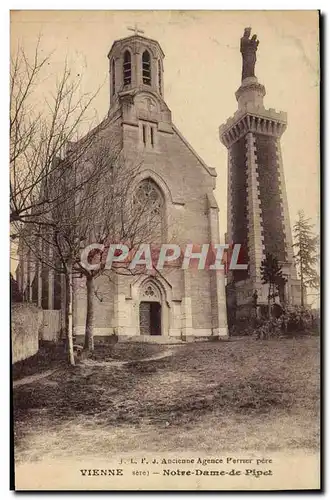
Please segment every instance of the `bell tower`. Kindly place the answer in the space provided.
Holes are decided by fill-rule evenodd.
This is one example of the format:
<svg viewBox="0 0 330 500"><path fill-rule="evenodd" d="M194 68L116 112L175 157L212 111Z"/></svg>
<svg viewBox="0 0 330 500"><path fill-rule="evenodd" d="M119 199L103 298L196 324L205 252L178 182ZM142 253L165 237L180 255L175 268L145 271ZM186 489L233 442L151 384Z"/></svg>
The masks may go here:
<svg viewBox="0 0 330 500"><path fill-rule="evenodd" d="M151 92L159 97L163 99L164 94L163 71L163 64L164 54L158 42L154 40L142 36L143 31L136 28L127 28L135 32L133 35L116 41L113 44L108 55L109 62L110 82L110 109L118 102L118 97L125 95L133 95L138 91L144 91Z"/></svg>
<svg viewBox="0 0 330 500"><path fill-rule="evenodd" d="M134 156L137 152L143 154L150 152L159 152L159 141L163 132L173 135L171 112L164 100L163 58L164 54L158 41L143 36L143 31L136 28L130 28L135 33L125 38L114 41L108 55L110 74L110 105L108 116L115 124L115 118L120 116L122 145L126 150L126 155Z"/></svg>

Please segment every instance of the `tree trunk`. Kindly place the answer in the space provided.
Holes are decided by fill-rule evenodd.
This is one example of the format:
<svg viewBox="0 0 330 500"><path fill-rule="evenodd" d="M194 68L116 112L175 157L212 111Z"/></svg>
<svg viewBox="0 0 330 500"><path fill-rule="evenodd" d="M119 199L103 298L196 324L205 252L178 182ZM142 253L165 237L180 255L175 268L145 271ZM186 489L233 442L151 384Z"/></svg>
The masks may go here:
<svg viewBox="0 0 330 500"><path fill-rule="evenodd" d="M65 317L66 332L68 355L68 360L70 365L75 365L73 346L72 315L72 266L68 266L68 270L65 276L66 288L66 304Z"/></svg>
<svg viewBox="0 0 330 500"><path fill-rule="evenodd" d="M301 290L301 306L304 307L304 282L303 269L303 265L301 253L301 249L302 245L301 240L301 234L300 232L299 239L300 258L300 272Z"/></svg>
<svg viewBox="0 0 330 500"><path fill-rule="evenodd" d="M271 317L271 283L269 283L268 296L268 318L270 321Z"/></svg>
<svg viewBox="0 0 330 500"><path fill-rule="evenodd" d="M301 305L303 308L305 304L304 303L304 282L303 278L302 265L300 267L300 273L301 279L300 277L301 285Z"/></svg>
<svg viewBox="0 0 330 500"><path fill-rule="evenodd" d="M92 352L94 349L94 278L88 275L86 279L87 291L87 306L86 323L85 336L84 349Z"/></svg>
<svg viewBox="0 0 330 500"><path fill-rule="evenodd" d="M76 343L76 310L77 306L76 295L77 284L77 280L78 279L73 276L72 277L72 330L73 342Z"/></svg>

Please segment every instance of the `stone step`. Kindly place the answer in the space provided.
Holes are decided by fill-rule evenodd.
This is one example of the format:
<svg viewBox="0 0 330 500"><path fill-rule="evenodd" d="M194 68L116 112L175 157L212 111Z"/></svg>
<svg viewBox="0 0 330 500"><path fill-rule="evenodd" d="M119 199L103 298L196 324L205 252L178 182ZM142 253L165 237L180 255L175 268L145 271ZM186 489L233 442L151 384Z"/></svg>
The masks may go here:
<svg viewBox="0 0 330 500"><path fill-rule="evenodd" d="M183 344L186 342L178 338L178 339L170 337L162 336L161 336L160 336L138 335L140 336L133 336L129 337L123 336L119 336L119 342L136 342L147 343L168 344Z"/></svg>

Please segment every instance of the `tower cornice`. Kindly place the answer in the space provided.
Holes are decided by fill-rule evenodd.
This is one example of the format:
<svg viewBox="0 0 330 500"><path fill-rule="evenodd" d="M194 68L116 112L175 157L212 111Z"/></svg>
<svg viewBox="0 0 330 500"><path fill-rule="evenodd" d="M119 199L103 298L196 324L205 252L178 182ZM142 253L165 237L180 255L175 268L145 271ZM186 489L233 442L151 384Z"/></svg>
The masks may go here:
<svg viewBox="0 0 330 500"><path fill-rule="evenodd" d="M287 126L287 114L284 112L278 112L274 109L257 108L251 104L251 106L247 105L244 110L239 110L222 125L219 128L219 136L222 143L228 148L235 142L249 132L253 132L280 138L284 132Z"/></svg>

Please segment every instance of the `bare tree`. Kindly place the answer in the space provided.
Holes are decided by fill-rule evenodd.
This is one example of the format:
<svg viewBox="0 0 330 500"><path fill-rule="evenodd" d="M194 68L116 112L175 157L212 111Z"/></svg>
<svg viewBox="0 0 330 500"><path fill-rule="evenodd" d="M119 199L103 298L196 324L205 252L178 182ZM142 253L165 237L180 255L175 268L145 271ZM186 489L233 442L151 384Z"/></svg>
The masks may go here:
<svg viewBox="0 0 330 500"><path fill-rule="evenodd" d="M34 260L46 268L49 272L64 276L65 284L65 327L70 364L74 364L72 331L72 298L73 280L78 271L76 264L80 258L81 247L88 238L92 228L92 223L97 215L98 206L96 202L100 183L105 174L106 164L89 162L93 155L93 149L86 148L85 142L89 142L88 136L72 146L67 157L62 160L56 159L56 167L49 174L46 181L42 183L39 195L40 200L47 199L54 200L48 206L47 210L40 212L36 218L31 219L20 233L20 240L33 256ZM117 155L114 147L108 159L113 163ZM97 144L97 134L95 134L95 144Z"/></svg>
<svg viewBox="0 0 330 500"><path fill-rule="evenodd" d="M106 262L109 246L113 243L120 243L129 247L131 258L141 243L151 243L160 242L159 226L161 222L161 207L151 192L140 193L135 189L138 184L141 166L138 162L129 161L120 150L120 144L105 138L100 137L95 133L93 144L87 149L82 145L84 152L77 161L71 163L65 159L59 162L45 186L45 196L49 196L53 199L63 199L62 204L55 203L47 213L39 214L38 221L30 224L23 234L22 238L36 259L53 272L64 275L66 295L65 300L65 325L70 364L74 363L72 334L73 330L72 324L73 278L84 276L86 280L86 318L84 350L94 350L94 304L97 294L95 287L95 279L104 273L111 281L115 274L131 275L146 272L144 267L130 269L127 262L107 269ZM95 270L85 266L80 257L82 249L90 243L97 243L103 246L102 252L98 252L97 259L100 265ZM79 143L73 147L79 149Z"/></svg>
<svg viewBox="0 0 330 500"><path fill-rule="evenodd" d="M90 269L80 260L75 263L75 267L86 279L87 305L84 350L94 351L94 304L97 293L95 286L95 279L104 273L111 281L116 274L131 275L145 272L145 267L130 268L129 264L139 246L143 243L160 243L160 232L161 216L161 206L159 206L159 200L150 193L145 193L145 196L139 196L138 186L141 169L141 163L129 161L122 153L114 158L108 141L104 140L102 144L98 143L89 159L92 170L101 171L103 174L97 185L96 194L93 198L93 208L90 203L91 197L87 198L88 202L80 216L84 229L82 234L88 234L88 243L96 243L101 246L94 259L97 265L96 269ZM125 245L130 250L130 257L123 263L117 263L107 268L107 259L110 245L118 243Z"/></svg>
<svg viewBox="0 0 330 500"><path fill-rule="evenodd" d="M89 242L120 242L126 244L132 252L141 242L153 239L157 220L155 208L147 197L138 203L131 190L140 168L137 162L133 163L122 157L120 141L105 139L103 132L108 127L110 120L106 119L79 139L79 129L97 92L91 95L80 93L81 78L72 79L67 63L57 83L55 93L45 98L45 104L39 112L35 106L42 72L50 60L50 56L42 59L38 42L32 62L28 59L23 49L19 49L12 60L10 114L10 215L12 239L19 237L32 255L34 260L53 272L64 276L66 285L65 311L65 325L70 363L74 363L72 335L72 286L75 276L85 276L87 289L87 312L85 349L93 349L95 278L105 271L111 280L111 272L106 271L103 259L108 249L107 243L101 259L102 264L97 271L86 270L80 263L81 248ZM116 266L115 273L133 273L126 267Z"/></svg>
<svg viewBox="0 0 330 500"><path fill-rule="evenodd" d="M74 77L65 60L62 74L57 77L54 91L44 95L44 78L51 65L51 55L43 57L39 39L32 59L28 58L23 48L19 46L11 61L10 92L10 218L12 239L16 239L23 224L39 222L45 224L49 221L43 216L52 211L55 204L62 205L63 193L53 193L46 189L49 178L58 167L58 160L65 153L66 159L73 163L83 152L81 147L70 152L72 158L68 158L67 145L79 138L86 115L98 91L92 94L81 93L82 76ZM88 139L83 146L88 147ZM87 137L92 140L90 133ZM44 220L39 220L42 215Z"/></svg>
<svg viewBox="0 0 330 500"><path fill-rule="evenodd" d="M36 261L58 273L63 273L67 282L67 290L70 294L72 277L72 257L75 253L72 247L69 251L58 242L64 236L65 210L59 220L56 214L68 205L68 200L75 200L77 193L93 182L93 175L99 176L99 172L91 171L75 177L69 181L78 164L95 140L103 126L107 126L108 120L104 120L95 128L89 120L87 128L92 129L86 134L87 113L99 90L91 94L81 92L82 76L73 75L65 60L62 73L57 75L53 92L44 93L44 81L48 78L51 65L51 55L43 56L38 38L33 58L29 58L23 48L19 46L11 61L10 94L10 209L11 239L12 243L19 239L25 246ZM66 302L66 328L70 345L72 317L70 296ZM81 134L85 134L82 140L78 140Z"/></svg>

